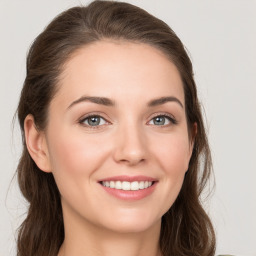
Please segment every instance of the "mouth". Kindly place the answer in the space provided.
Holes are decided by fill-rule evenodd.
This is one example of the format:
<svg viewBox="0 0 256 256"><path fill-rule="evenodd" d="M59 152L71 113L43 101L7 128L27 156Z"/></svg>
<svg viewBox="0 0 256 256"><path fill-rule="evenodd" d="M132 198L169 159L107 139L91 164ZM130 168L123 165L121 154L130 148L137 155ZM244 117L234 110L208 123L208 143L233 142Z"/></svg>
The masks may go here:
<svg viewBox="0 0 256 256"><path fill-rule="evenodd" d="M134 191L143 190L153 186L156 181L151 181L147 180L143 181L131 181L133 182L127 181L122 181L118 180L118 181L113 180L110 180L106 181L100 181L100 183L102 186L118 190L129 191Z"/></svg>
<svg viewBox="0 0 256 256"><path fill-rule="evenodd" d="M109 177L98 181L99 185L100 184L104 191L113 196L119 199L131 201L138 200L145 198L149 196L155 191L158 181L157 179L151 177L145 176L129 176L121 175L123 176L119 176Z"/></svg>

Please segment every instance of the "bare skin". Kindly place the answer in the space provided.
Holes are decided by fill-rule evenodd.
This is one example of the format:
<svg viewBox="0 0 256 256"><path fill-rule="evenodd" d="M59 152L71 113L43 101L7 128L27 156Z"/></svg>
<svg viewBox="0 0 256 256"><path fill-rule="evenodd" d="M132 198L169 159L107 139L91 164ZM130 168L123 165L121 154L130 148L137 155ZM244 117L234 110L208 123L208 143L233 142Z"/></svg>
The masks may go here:
<svg viewBox="0 0 256 256"><path fill-rule="evenodd" d="M85 230L81 230L82 235L81 238L86 237L83 241L83 249L78 247L82 245L80 240L77 244L77 248L75 245L76 241L72 241L72 237L66 237L66 238L59 252L58 256L75 255L82 255L113 256L123 255L126 256L140 256L138 255L161 256L161 254L158 241L159 237L159 229L157 224L156 226L156 232L152 229L150 233L146 232L138 234L137 233L123 234L119 234L115 233L110 235L108 231L104 232L100 227L95 233L85 232ZM87 253L81 254L82 250Z"/></svg>
<svg viewBox="0 0 256 256"><path fill-rule="evenodd" d="M146 256L161 256L159 244L161 218L172 205L180 191L193 149L193 139L189 139L185 111L183 85L177 68L158 50L147 45L123 42L99 41L77 51L66 64L59 83L60 88L50 105L47 129L42 132L36 130L32 116L28 116L25 121L26 140L30 154L41 170L45 172L52 172L61 195L65 233L65 240L57 256ZM142 176L151 181L152 189L144 187L140 190L150 191L142 195L138 192L128 192L123 188L106 188L103 182L119 175L135 179ZM135 196L127 200L126 196L131 196Z"/></svg>

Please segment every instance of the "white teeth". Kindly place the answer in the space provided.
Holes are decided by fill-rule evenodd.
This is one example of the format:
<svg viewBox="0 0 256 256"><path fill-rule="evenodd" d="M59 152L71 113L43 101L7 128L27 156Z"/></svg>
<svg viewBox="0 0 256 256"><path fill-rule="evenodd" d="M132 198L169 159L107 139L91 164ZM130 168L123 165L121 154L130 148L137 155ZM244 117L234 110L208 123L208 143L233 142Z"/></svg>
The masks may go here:
<svg viewBox="0 0 256 256"><path fill-rule="evenodd" d="M147 188L151 186L152 186L153 182L151 181L136 181L130 182L126 181L120 182L122 181L103 181L102 184L103 186L112 188L121 190L130 191L135 191Z"/></svg>
<svg viewBox="0 0 256 256"><path fill-rule="evenodd" d="M131 190L138 190L139 189L139 185L138 181L134 181L133 183L132 181L130 188L131 186Z"/></svg>
<svg viewBox="0 0 256 256"><path fill-rule="evenodd" d="M131 184L130 182L124 181L122 183L122 190L130 190Z"/></svg>
<svg viewBox="0 0 256 256"><path fill-rule="evenodd" d="M116 189L122 189L122 183L119 181L114 182L115 186L113 187ZM104 183L104 182L103 181L103 183Z"/></svg>
<svg viewBox="0 0 256 256"><path fill-rule="evenodd" d="M144 189L145 188L144 181L140 181L139 184L139 189Z"/></svg>
<svg viewBox="0 0 256 256"><path fill-rule="evenodd" d="M114 188L115 186L115 182L114 181L110 181L110 188Z"/></svg>

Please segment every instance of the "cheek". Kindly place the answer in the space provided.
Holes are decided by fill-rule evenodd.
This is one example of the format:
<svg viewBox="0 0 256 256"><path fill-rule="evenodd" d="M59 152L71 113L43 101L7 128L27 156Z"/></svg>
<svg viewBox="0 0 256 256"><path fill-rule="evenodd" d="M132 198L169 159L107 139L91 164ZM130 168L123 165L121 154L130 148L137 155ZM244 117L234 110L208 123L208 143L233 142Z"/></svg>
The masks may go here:
<svg viewBox="0 0 256 256"><path fill-rule="evenodd" d="M174 135L166 136L165 140L159 141L159 146L155 148L155 152L156 160L158 164L161 168L161 190L159 190L159 194L157 196L159 204L162 206L161 211L162 215L166 213L175 201L181 189L184 179L185 174L187 170L190 157L189 150L189 145L188 140L186 134L177 135L177 133Z"/></svg>
<svg viewBox="0 0 256 256"><path fill-rule="evenodd" d="M55 176L60 175L64 176L65 175L70 176L71 179L80 178L83 176L90 176L100 165L105 159L108 154L109 149L107 143L103 144L99 142L103 139L97 138L93 136L89 136L78 134L74 132L70 131L71 132L64 132L57 135L59 136L49 136L49 151L50 159L52 166L52 170Z"/></svg>
<svg viewBox="0 0 256 256"><path fill-rule="evenodd" d="M109 151L109 143L101 144L102 138L97 139L93 136L89 136L84 134L79 133L71 132L61 132L56 136L49 136L50 159L52 166L52 172L63 201L73 209L80 209L82 213L84 211L79 208L84 199L89 202L91 200L90 193L95 187L95 183L97 171L102 164L104 163ZM72 136L67 135L72 133Z"/></svg>
<svg viewBox="0 0 256 256"><path fill-rule="evenodd" d="M175 136L170 135L168 138L166 138L159 143L156 152L157 157L158 161L162 166L162 169L167 173L175 175L184 174L187 170L190 158L190 154L189 143L187 135L181 134L175 134Z"/></svg>

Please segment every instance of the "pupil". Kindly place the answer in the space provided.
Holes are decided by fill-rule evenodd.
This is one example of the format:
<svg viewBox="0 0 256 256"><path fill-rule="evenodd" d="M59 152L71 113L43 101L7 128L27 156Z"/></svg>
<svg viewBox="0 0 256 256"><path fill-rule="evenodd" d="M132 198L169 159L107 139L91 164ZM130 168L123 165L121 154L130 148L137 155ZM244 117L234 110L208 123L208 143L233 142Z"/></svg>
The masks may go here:
<svg viewBox="0 0 256 256"><path fill-rule="evenodd" d="M89 125L94 126L98 125L100 122L100 118L98 117L90 117L88 121Z"/></svg>
<svg viewBox="0 0 256 256"><path fill-rule="evenodd" d="M156 117L154 121L154 124L158 125L162 125L166 122L165 121L164 117Z"/></svg>

